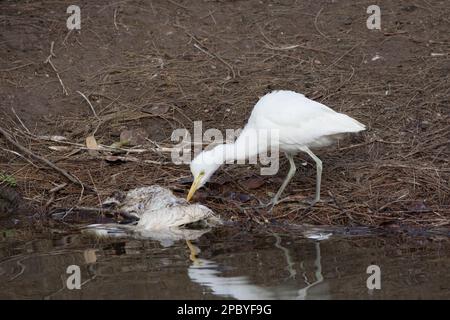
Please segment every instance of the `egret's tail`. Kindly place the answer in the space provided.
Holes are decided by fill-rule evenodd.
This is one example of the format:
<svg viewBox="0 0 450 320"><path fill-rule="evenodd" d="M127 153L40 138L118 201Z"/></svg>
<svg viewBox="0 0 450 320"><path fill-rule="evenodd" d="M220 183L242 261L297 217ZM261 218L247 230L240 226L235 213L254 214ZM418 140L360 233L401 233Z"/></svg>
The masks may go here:
<svg viewBox="0 0 450 320"><path fill-rule="evenodd" d="M353 120L353 121L359 129L358 131L355 132L366 130L366 126L360 122L352 118L349 118Z"/></svg>
<svg viewBox="0 0 450 320"><path fill-rule="evenodd" d="M339 126L342 131L340 132L358 132L362 131L366 129L366 126L360 122L349 116L341 113L340 112L338 120L339 122Z"/></svg>

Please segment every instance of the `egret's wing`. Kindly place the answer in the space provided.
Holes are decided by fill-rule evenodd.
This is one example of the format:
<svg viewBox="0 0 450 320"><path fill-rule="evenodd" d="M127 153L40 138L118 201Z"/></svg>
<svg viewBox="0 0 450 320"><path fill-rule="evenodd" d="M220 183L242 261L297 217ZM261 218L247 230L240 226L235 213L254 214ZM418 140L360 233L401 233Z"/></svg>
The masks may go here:
<svg viewBox="0 0 450 320"><path fill-rule="evenodd" d="M365 129L364 125L352 118L344 114L338 113L326 106L322 104L307 98L303 95L290 91L276 91L265 96L256 104L249 120L248 126L263 129L275 129L279 130L280 144L305 145L322 137L347 132L357 132Z"/></svg>
<svg viewBox="0 0 450 320"><path fill-rule="evenodd" d="M253 110L248 123L252 122L254 117L257 122L262 117L268 116L278 118L282 118L284 123L289 123L300 115L305 119L313 118L320 114L321 115L328 113L332 114L336 112L330 108L313 100L307 98L302 94L291 91L286 91L275 91L264 96L258 101Z"/></svg>

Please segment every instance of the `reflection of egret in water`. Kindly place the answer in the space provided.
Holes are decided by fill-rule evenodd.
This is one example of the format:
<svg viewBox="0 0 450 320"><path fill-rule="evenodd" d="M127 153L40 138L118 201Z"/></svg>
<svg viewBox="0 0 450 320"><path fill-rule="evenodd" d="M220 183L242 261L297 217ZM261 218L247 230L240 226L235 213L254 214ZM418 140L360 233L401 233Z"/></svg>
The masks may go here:
<svg viewBox="0 0 450 320"><path fill-rule="evenodd" d="M293 266L294 266L295 263L292 260L290 253L288 249L281 245L281 238L277 233L273 233L274 236L276 240L275 245L275 247L279 248L284 253L286 260L287 265L286 269L287 269L290 275L289 278L295 278L295 277L297 273Z"/></svg>
<svg viewBox="0 0 450 320"><path fill-rule="evenodd" d="M324 279L322 274L321 255L320 247L320 243L319 241L315 241L316 258L314 264L316 268L315 275L316 281L309 284L304 288L298 290L298 294L296 298L298 300L304 300L307 298L308 290L313 287L323 282ZM329 297L327 293L325 293L325 295L321 297L323 298L327 298ZM307 280L306 278L305 283Z"/></svg>
<svg viewBox="0 0 450 320"><path fill-rule="evenodd" d="M298 299L303 300L309 298L329 298L328 287L325 283L322 289L322 294L319 289L317 294L312 294L308 292L311 288L323 283L324 279L322 273L320 243L318 240L314 242L316 256L314 261L315 271L315 281L309 283L305 274L305 279L306 287L299 289L294 289L290 286L284 285L280 287L264 287L251 283L250 279L246 276L236 276L230 277L222 276L220 269L222 269L217 263L211 260L203 259L197 257L201 250L188 241L187 243L190 251L190 258L193 263L188 269L188 276L193 282L209 288L215 295L230 297L241 300L253 300L257 299L261 300L276 299ZM295 278L296 272L288 249L281 245L281 238L275 234L276 241L275 246L282 250L285 255L287 266L286 268L290 274L289 280Z"/></svg>
<svg viewBox="0 0 450 320"><path fill-rule="evenodd" d="M192 281L199 284L210 288L214 294L222 296L230 296L239 299L269 299L273 298L271 292L256 285L250 284L248 278L244 276L236 277L224 277L220 276L219 265L213 261L204 259L197 258L197 255L201 250L187 241L188 246L190 250L190 257L193 263L188 270L188 275Z"/></svg>

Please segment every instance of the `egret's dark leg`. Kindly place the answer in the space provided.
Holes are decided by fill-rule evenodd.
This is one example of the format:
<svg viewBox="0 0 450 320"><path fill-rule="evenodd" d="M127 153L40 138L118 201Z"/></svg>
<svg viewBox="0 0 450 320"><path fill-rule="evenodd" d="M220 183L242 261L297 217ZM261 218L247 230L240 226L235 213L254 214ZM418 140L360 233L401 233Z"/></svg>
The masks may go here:
<svg viewBox="0 0 450 320"><path fill-rule="evenodd" d="M316 171L317 169L316 176L316 190L315 197L311 205L313 205L319 201L320 199L321 180L322 170L322 162L308 147L304 147L301 149L305 152L315 161L316 165Z"/></svg>
<svg viewBox="0 0 450 320"><path fill-rule="evenodd" d="M290 164L290 168L288 173L284 181L276 194L270 203L273 206L277 204L280 197L286 187L294 175L295 175L296 169L295 163L292 155L291 155L287 153L285 154Z"/></svg>

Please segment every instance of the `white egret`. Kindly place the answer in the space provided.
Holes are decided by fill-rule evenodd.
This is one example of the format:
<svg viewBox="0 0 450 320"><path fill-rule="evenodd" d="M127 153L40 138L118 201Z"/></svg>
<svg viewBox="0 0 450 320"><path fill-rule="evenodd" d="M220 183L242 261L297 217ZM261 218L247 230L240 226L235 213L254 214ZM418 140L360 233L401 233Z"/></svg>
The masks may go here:
<svg viewBox="0 0 450 320"><path fill-rule="evenodd" d="M277 144L278 150L284 152L290 164L290 168L286 178L276 194L268 204L273 206L277 204L282 193L296 172L296 168L293 158L296 153L305 152L316 162L316 190L313 204L320 200L320 194L322 167L322 161L310 150L330 145L344 133L357 132L365 130L365 126L356 120L344 114L336 112L327 106L307 98L302 94L285 90L275 91L265 95L257 102L253 109L248 122L234 143L221 144L208 151L204 151L194 158L190 165L194 179L187 197L188 202L197 190L205 184L222 164L227 163L231 160L241 160L250 158L271 149L274 143ZM253 139L255 131L265 131L274 131L278 132L278 141L264 139Z"/></svg>

